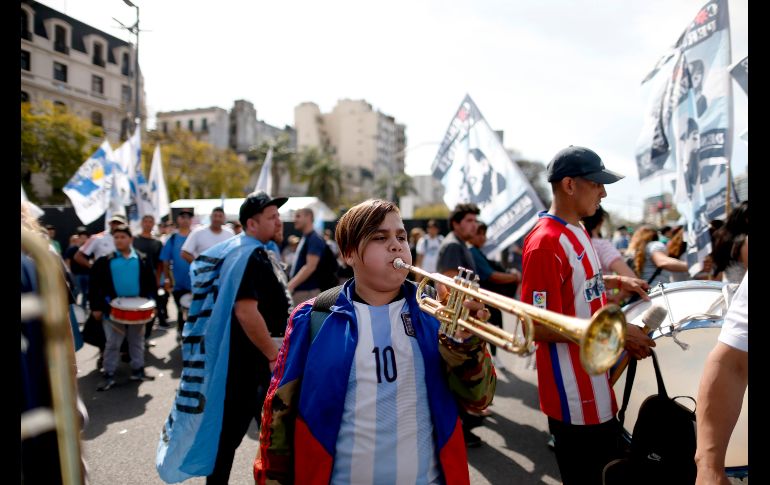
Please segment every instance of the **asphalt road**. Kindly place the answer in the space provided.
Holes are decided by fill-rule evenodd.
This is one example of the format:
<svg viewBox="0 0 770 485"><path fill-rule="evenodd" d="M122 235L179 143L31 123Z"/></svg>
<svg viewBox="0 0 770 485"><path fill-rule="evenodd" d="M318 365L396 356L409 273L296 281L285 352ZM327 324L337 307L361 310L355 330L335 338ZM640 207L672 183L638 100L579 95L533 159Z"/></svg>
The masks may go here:
<svg viewBox="0 0 770 485"><path fill-rule="evenodd" d="M95 391L101 377L96 368L97 349L87 344L77 352L79 392L89 412L89 421L83 432L83 447L90 483L95 485L162 484L155 469L155 457L160 431L170 410L181 373L181 352L176 340L176 329L156 329L152 335L157 345L148 350L146 356L147 373L156 376L155 380L138 383L129 381L129 365L122 362L116 374L119 385L106 392ZM559 484L560 478L554 455L547 447L547 420L538 407L535 370L527 368L527 360L501 351L504 369L498 368L498 383L490 417L486 418L484 424L473 431L486 442L481 447L467 450L472 484ZM253 484L252 463L258 447L257 424L253 424L237 452L233 466L230 484ZM205 484L205 478L195 478L184 483L190 484ZM168 304L171 318L175 318L174 304Z"/></svg>

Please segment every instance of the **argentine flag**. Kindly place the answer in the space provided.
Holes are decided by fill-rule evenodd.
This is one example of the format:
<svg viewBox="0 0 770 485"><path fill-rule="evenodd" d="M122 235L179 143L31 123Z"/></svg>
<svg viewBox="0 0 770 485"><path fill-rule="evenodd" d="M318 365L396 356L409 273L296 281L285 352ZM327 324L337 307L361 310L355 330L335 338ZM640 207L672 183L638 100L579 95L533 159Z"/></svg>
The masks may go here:
<svg viewBox="0 0 770 485"><path fill-rule="evenodd" d="M107 139L102 144L83 164L63 188L63 192L69 197L78 217L84 225L94 221L104 213L109 205L113 181L113 173L112 150Z"/></svg>

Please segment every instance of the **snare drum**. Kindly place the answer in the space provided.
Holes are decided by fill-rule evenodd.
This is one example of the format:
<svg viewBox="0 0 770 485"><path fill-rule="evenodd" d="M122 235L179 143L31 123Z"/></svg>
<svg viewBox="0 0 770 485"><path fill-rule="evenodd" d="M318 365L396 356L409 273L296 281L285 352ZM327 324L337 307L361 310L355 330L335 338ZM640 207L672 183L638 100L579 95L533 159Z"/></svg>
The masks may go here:
<svg viewBox="0 0 770 485"><path fill-rule="evenodd" d="M153 320L155 316L156 303L150 299L138 297L119 297L111 301L110 306L111 306L110 319L116 323L127 324L145 324Z"/></svg>
<svg viewBox="0 0 770 485"><path fill-rule="evenodd" d="M627 321L642 326L641 319L646 309L655 304L667 309L669 313L659 329L651 335L656 344L655 349L669 397L688 396L695 400L707 356L717 343L727 305L724 300L730 300L734 289L721 282L695 280L665 284L663 290L658 285L650 293L651 302L639 301L624 307ZM748 389L743 400L742 409L728 446L725 463L728 476L741 477L748 475ZM645 398L658 392L652 359L639 360L624 424L628 439L635 424L640 406ZM615 384L614 388L618 401L622 400L626 377L625 372ZM679 403L692 408L694 402L687 399L676 399ZM672 329L677 340L690 346L684 351L672 336Z"/></svg>

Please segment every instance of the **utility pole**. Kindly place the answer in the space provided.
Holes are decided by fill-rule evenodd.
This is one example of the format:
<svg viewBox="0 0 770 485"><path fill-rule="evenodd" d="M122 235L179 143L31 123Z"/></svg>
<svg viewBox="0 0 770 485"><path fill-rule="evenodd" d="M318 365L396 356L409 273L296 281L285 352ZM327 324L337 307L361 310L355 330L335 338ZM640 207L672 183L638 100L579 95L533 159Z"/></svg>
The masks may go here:
<svg viewBox="0 0 770 485"><path fill-rule="evenodd" d="M136 23L127 29L136 36L134 70L135 84L135 105L134 116L135 128L141 123L140 110L140 96L139 73L139 64L138 60L139 48L139 34L140 30L139 25L139 7L130 0L123 0L125 4L136 9Z"/></svg>

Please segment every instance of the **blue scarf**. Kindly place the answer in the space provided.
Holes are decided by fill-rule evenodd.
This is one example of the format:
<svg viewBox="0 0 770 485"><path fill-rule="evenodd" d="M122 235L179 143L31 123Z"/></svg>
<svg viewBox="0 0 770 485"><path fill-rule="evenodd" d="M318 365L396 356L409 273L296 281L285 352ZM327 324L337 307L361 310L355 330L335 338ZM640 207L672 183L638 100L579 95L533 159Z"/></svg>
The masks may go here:
<svg viewBox="0 0 770 485"><path fill-rule="evenodd" d="M204 251L190 266L193 299L184 328L182 345L183 371L171 412L162 429L156 455L156 465L160 478L168 483L177 483L195 476L207 476L213 472L221 429L228 367L231 317L235 299L250 255L258 248L277 251L277 245L271 241L265 244L243 232Z"/></svg>

